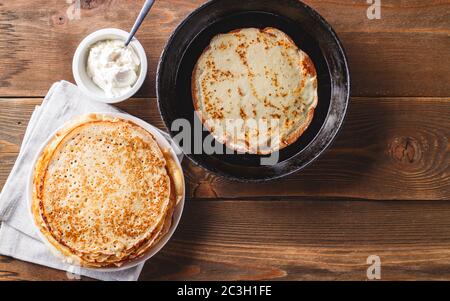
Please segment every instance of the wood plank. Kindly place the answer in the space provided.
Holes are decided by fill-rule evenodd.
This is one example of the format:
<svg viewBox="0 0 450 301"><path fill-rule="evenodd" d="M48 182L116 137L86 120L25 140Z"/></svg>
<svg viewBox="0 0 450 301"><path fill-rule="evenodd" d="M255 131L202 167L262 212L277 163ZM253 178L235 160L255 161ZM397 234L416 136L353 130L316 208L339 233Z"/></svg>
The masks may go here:
<svg viewBox="0 0 450 301"><path fill-rule="evenodd" d="M450 202L408 202L407 206L402 202L382 201L378 202L301 199L262 201L228 200L209 202L188 200L181 222L175 234L166 247L146 264L140 279L145 280L260 280L265 279L288 280L366 280L367 256L376 255L381 259L381 280L432 280L449 279L450 272ZM21 262L0 256L0 280L19 279L65 279L65 273Z"/></svg>
<svg viewBox="0 0 450 301"><path fill-rule="evenodd" d="M441 200L450 199L450 148L449 144L450 126L448 119L450 112L450 98L353 98L344 126L331 148L310 166L300 172L281 180L262 184L236 183L211 174L196 166L188 160L184 160L184 168L188 186L188 195L197 198L233 198L295 196L312 196L384 200ZM0 187L3 185L15 161L27 122L35 105L40 103L42 99L0 99L2 106L0 113ZM121 108L163 129L154 99L134 99L120 104Z"/></svg>
<svg viewBox="0 0 450 301"><path fill-rule="evenodd" d="M450 76L450 65L442 63L450 60L450 0L430 0L425 4L419 0L406 1L386 0L382 1L382 20L369 20L366 16L367 4L363 1L335 1L305 0L332 24L340 36L348 53L353 80L352 93L356 96L446 96L450 95L448 80ZM123 1L115 0L95 1L81 0L81 10L80 19L75 18L67 1L36 1L16 0L0 6L0 96L43 96L53 82L62 79L73 81L71 70L72 56L79 42L89 33L99 28L112 27L127 29L131 27L143 1ZM147 21L143 25L137 36L146 49L149 62L149 72L143 88L138 95L148 97L155 96L155 75L157 63L161 50L171 32L186 15L200 5L205 0L172 0L157 2Z"/></svg>
<svg viewBox="0 0 450 301"><path fill-rule="evenodd" d="M70 274L47 267L42 266L14 259L10 257L2 256L0 254L0 281L8 280L9 281L18 281L22 280L33 281L53 281L76 280L90 280L86 277L80 277L76 276L71 279L67 278Z"/></svg>

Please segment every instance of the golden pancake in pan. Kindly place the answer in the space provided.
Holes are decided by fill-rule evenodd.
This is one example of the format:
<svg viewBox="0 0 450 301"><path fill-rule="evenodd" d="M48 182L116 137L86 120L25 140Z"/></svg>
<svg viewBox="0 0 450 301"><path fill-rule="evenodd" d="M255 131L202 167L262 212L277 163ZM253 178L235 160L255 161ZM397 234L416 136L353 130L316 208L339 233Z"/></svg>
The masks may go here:
<svg viewBox="0 0 450 301"><path fill-rule="evenodd" d="M246 28L215 36L198 60L192 75L192 92L194 107L203 124L218 141L237 151L259 154L268 154L283 148L295 142L310 124L318 101L316 69L308 55L299 49L289 36L276 28Z"/></svg>

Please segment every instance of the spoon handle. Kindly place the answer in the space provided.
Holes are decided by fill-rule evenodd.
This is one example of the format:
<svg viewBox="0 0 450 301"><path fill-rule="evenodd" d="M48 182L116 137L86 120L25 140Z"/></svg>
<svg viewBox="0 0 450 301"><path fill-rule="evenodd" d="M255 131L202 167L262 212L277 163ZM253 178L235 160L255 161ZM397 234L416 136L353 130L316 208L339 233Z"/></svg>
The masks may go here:
<svg viewBox="0 0 450 301"><path fill-rule="evenodd" d="M128 45L134 36L140 26L148 13L153 5L154 4L154 0L147 0L141 10L138 17L137 18L127 39L125 43L125 46L129 46Z"/></svg>

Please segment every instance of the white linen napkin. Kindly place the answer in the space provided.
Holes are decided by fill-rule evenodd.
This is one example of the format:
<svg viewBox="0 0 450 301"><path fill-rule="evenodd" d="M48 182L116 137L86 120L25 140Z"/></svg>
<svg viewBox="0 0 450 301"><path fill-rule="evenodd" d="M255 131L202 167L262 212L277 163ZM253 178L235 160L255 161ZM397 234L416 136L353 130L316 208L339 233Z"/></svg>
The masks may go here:
<svg viewBox="0 0 450 301"><path fill-rule="evenodd" d="M27 204L26 187L33 161L39 148L52 133L66 122L76 116L92 112L120 112L117 108L110 105L89 100L74 84L64 81L53 84L42 104L36 108L32 115L27 128L18 157L0 195L0 254L62 270L68 271L68 278L75 278L78 274L101 280L117 280L130 281L137 280L141 272L143 264L122 271L110 272L98 272L68 265L64 263L49 251L47 246L40 240L33 225ZM182 156L180 150L176 149L178 156ZM169 136L164 132L165 137Z"/></svg>

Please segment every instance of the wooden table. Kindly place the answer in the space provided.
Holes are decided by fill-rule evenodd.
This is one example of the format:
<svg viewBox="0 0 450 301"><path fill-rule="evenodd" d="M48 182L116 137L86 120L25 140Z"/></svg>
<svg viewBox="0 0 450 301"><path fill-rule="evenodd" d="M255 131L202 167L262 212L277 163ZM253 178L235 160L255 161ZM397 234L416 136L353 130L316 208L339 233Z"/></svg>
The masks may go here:
<svg viewBox="0 0 450 301"><path fill-rule="evenodd" d="M185 160L184 167L188 185L188 197L182 221L173 238L163 250L146 264L140 279L201 280L274 279L366 280L367 260L368 255L378 255L381 260L381 276L382 280L405 279L450 279L450 16L450 0L382 0L381 20L369 20L366 15L367 5L365 0L305 0L332 24L342 40L348 54L352 78L352 99L345 125L332 147L308 168L284 179L265 184L244 184L231 182L209 173ZM82 0L80 15L74 14L70 0L0 1L0 187L2 187L15 161L31 112L39 104L53 82L63 79L73 81L71 69L72 56L80 40L94 30L106 27L130 29L143 1L124 1ZM149 70L146 82L137 97L119 105L122 109L162 128L155 101L155 71L161 50L170 33L185 16L205 1L199 0L159 0L137 36L148 53ZM66 273L0 256L0 279L10 280L23 279L66 279Z"/></svg>

